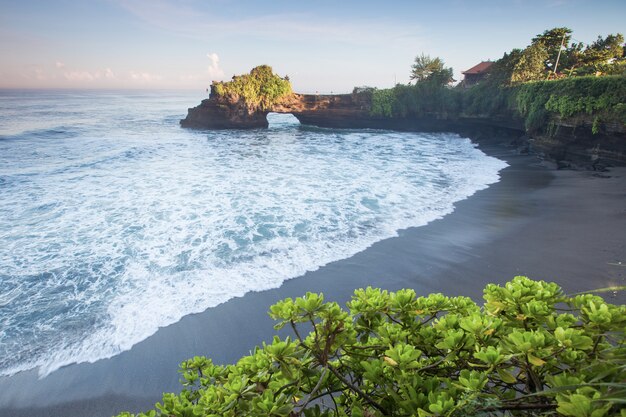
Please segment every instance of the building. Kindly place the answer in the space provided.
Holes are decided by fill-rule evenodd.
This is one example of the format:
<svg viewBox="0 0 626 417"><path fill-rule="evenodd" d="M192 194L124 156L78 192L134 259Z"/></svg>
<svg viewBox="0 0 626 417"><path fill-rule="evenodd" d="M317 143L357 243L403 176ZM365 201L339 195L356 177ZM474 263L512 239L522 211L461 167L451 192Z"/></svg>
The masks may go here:
<svg viewBox="0 0 626 417"><path fill-rule="evenodd" d="M484 61L480 63L467 70L462 72L464 76L464 80L462 81L462 85L466 86L471 86L476 84L485 79L489 72L489 71L493 64L493 62L489 61Z"/></svg>

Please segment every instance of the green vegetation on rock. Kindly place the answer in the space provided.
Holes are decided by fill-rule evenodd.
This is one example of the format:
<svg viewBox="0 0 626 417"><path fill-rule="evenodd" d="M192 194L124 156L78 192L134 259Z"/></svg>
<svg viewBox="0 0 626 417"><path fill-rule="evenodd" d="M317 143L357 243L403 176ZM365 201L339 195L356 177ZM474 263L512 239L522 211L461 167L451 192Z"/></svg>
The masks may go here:
<svg viewBox="0 0 626 417"><path fill-rule="evenodd" d="M371 89L372 102L370 112L372 116L388 118L427 117L454 119L459 117L517 119L521 120L529 131L549 130L550 124L558 119L580 119L581 124L587 120L593 120L593 133L598 133L600 124L609 122L626 124L626 58L623 45L624 37L620 34L601 37L584 49L583 44L570 44L571 30L567 28L554 28L536 36L526 49L513 49L492 65L485 80L468 88L463 83L453 88L449 87L448 73L440 59L422 55L417 56L411 70L411 79L417 82L413 85L398 85L390 89Z"/></svg>
<svg viewBox="0 0 626 417"><path fill-rule="evenodd" d="M290 327L296 337L276 338L231 365L216 365L206 357L195 357L181 364L183 391L179 394L165 394L154 410L139 416L269 416L273 417L304 416L425 416L554 415L596 417L625 414L626 382L626 306L613 306L594 294L566 296L556 284L517 277L503 286L489 284L484 291L485 304L481 307L467 297L447 297L441 294L418 297L413 290L387 291L371 288L356 290L346 312L335 302L324 302L323 295L310 293L300 298L282 300L270 308L270 316L279 322L275 328Z"/></svg>
<svg viewBox="0 0 626 417"><path fill-rule="evenodd" d="M523 84L514 89L515 102L518 113L525 118L527 129L535 129L540 127L553 117L567 118L578 115L587 115L592 116L597 120L614 120L626 124L626 76L608 76L602 77L586 76L584 77L575 77L551 81L541 81Z"/></svg>
<svg viewBox="0 0 626 417"><path fill-rule="evenodd" d="M262 110L268 110L281 99L293 92L288 77L283 78L273 73L272 67L265 65L254 67L248 74L233 76L232 80L227 82L214 82L212 86L212 92L219 97L223 97L229 100L234 101L242 100L250 108L259 108Z"/></svg>

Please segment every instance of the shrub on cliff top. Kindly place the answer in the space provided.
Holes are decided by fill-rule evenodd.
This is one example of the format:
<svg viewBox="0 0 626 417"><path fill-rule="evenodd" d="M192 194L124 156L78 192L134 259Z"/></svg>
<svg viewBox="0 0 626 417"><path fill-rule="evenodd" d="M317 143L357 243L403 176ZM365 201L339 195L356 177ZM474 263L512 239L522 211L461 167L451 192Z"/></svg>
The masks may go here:
<svg viewBox="0 0 626 417"><path fill-rule="evenodd" d="M335 302L324 302L323 295L310 293L300 298L282 300L270 308L270 316L278 321L276 328L289 326L296 338L274 339L232 365L217 365L205 357L195 357L181 364L184 389L179 395L165 394L154 410L139 416L356 416L556 415L597 417L626 414L623 400L626 396L626 352L625 339L626 307L612 305L595 295L565 296L556 284L517 277L504 286L488 285L484 291L485 306L480 307L467 297L448 297L438 294L418 298L413 290L390 292L371 288L356 290L346 312Z"/></svg>
<svg viewBox="0 0 626 417"><path fill-rule="evenodd" d="M516 109L526 120L527 129L535 129L544 125L549 116L557 115L563 118L579 115L591 115L597 119L617 121L626 124L626 105L624 101L626 97L626 76L606 76L602 77L586 76L584 77L575 77L551 81L540 81L523 84L515 88Z"/></svg>
<svg viewBox="0 0 626 417"><path fill-rule="evenodd" d="M237 76L233 76L232 80L227 82L214 82L212 86L212 90L218 97L225 97L231 100L235 101L242 99L249 108L259 108L262 110L267 110L282 98L292 92L291 84L287 77L283 78L275 74L270 66L262 65L254 68L247 74Z"/></svg>

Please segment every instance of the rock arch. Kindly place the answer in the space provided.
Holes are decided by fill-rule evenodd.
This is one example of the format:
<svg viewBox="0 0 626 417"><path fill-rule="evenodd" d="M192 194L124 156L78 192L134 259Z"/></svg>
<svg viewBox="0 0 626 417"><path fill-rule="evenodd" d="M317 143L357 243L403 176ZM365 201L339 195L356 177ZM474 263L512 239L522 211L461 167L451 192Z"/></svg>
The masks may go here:
<svg viewBox="0 0 626 417"><path fill-rule="evenodd" d="M199 106L188 109L187 117L180 122L182 127L201 129L245 129L268 128L267 114L271 112L278 113L292 113L303 125L313 125L323 127L350 128L371 127L376 125L376 120L370 116L371 103L368 95L360 94L319 95L292 93L268 109L262 109L249 106L241 100L231 101L213 94L209 99L203 100Z"/></svg>

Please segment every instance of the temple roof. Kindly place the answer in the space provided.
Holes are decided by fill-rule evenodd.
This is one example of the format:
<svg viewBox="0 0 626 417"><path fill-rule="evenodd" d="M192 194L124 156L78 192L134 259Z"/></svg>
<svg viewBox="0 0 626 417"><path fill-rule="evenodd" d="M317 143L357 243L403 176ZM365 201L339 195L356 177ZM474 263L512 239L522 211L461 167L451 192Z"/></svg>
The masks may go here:
<svg viewBox="0 0 626 417"><path fill-rule="evenodd" d="M480 63L467 70L462 72L462 74L477 74L482 73L488 70L493 64L493 62L489 61L484 61Z"/></svg>

